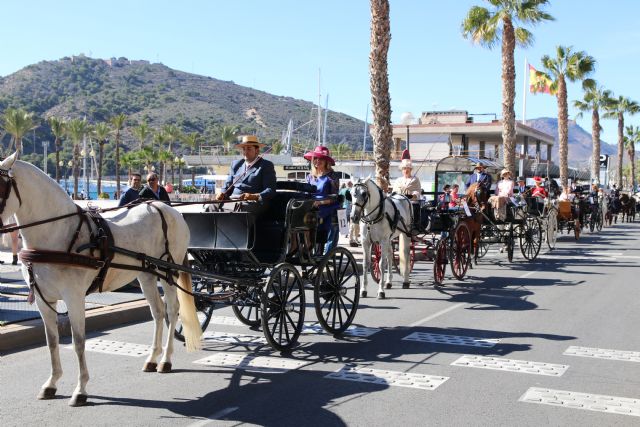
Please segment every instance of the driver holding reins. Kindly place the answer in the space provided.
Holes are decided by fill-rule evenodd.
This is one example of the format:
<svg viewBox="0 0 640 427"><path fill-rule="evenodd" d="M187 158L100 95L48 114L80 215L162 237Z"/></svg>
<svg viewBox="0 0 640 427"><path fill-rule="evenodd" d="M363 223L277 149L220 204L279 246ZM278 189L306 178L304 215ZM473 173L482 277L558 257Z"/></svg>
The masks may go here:
<svg viewBox="0 0 640 427"><path fill-rule="evenodd" d="M486 173L484 165L480 162L475 164L474 171L468 179L467 178L466 184L467 190L473 183L480 183L485 189L489 194L492 183L492 178L490 174Z"/></svg>
<svg viewBox="0 0 640 427"><path fill-rule="evenodd" d="M241 202L248 201L253 201L256 203L240 203L238 210L259 214L268 208L268 203L276 194L276 175L273 163L260 156L260 149L266 145L261 143L255 135L248 135L242 137L242 142L236 145L237 149L242 151L243 158L232 163L229 175L220 194L216 195L216 200L220 201L228 199L235 199Z"/></svg>

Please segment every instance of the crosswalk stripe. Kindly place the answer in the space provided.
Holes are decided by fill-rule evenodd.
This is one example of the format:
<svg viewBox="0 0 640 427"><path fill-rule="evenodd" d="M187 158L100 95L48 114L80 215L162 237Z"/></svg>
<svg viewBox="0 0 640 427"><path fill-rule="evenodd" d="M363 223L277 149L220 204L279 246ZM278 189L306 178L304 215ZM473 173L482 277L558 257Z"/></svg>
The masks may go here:
<svg viewBox="0 0 640 427"><path fill-rule="evenodd" d="M428 375L385 370L372 369L364 367L358 368L351 366L346 366L337 371L326 375L324 378L368 383L373 384L423 389L424 390L434 390L450 378L449 377Z"/></svg>
<svg viewBox="0 0 640 427"><path fill-rule="evenodd" d="M435 334L423 332L415 332L403 338L401 340L444 344L477 347L488 348L493 347L501 341L498 339L490 339L474 337L460 336L441 334Z"/></svg>
<svg viewBox="0 0 640 427"><path fill-rule="evenodd" d="M574 346L570 346L565 350L564 355L594 358L622 361L640 362L640 352L634 351L630 351L594 348Z"/></svg>
<svg viewBox="0 0 640 427"><path fill-rule="evenodd" d="M564 374L569 367L568 365L553 364L538 362L480 356L468 355L464 355L450 364L454 366L471 367L476 368L506 371L529 374L552 376L560 376Z"/></svg>
<svg viewBox="0 0 640 427"><path fill-rule="evenodd" d="M131 343L93 338L95 339L89 339L85 341L85 351L95 352L116 355L136 357L142 357L150 354L151 348L149 345ZM64 347L73 350L73 345L71 345Z"/></svg>
<svg viewBox="0 0 640 427"><path fill-rule="evenodd" d="M570 391L531 387L518 400L522 402L542 404L569 408L636 416L640 416L640 400L638 399L583 393Z"/></svg>
<svg viewBox="0 0 640 427"><path fill-rule="evenodd" d="M193 363L213 366L226 367L230 367L252 371L267 373L283 373L293 369L298 369L310 363L306 361L302 361L278 357L256 356L244 354L219 352L205 358L193 362Z"/></svg>

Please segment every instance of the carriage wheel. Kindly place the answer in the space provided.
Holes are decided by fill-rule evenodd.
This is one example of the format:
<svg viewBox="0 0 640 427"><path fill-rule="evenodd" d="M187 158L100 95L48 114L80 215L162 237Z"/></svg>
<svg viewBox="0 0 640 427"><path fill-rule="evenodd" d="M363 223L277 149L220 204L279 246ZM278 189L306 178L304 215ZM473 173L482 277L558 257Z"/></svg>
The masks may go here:
<svg viewBox="0 0 640 427"><path fill-rule="evenodd" d="M519 235L519 242L522 255L529 261L534 260L537 256L541 248L542 240L542 226L538 218L530 217L523 222Z"/></svg>
<svg viewBox="0 0 640 427"><path fill-rule="evenodd" d="M435 258L433 262L434 279L435 285L441 285L444 280L446 268L448 261L447 252L447 243L446 238L442 238L444 239L439 240L436 246L436 251Z"/></svg>
<svg viewBox="0 0 640 427"><path fill-rule="evenodd" d="M232 309L236 317L244 324L252 327L259 326L261 322L260 315L260 308L261 300L260 295L261 289L258 287L252 287L241 293L243 294L238 298L243 302L237 305L233 305Z"/></svg>
<svg viewBox="0 0 640 427"><path fill-rule="evenodd" d="M597 220L596 215L594 212L592 212L589 217L589 228L590 232L593 232L595 229Z"/></svg>
<svg viewBox="0 0 640 427"><path fill-rule="evenodd" d="M451 253L451 258L450 260L452 273L456 279L463 280L471 261L471 234L466 223L460 222L454 230L453 239L453 247Z"/></svg>
<svg viewBox="0 0 640 427"><path fill-rule="evenodd" d="M373 243L371 246L370 270L370 274L375 283L379 283L381 278L380 265L379 263L381 258L381 251L379 243Z"/></svg>
<svg viewBox="0 0 640 427"><path fill-rule="evenodd" d="M509 231L505 239L505 243L508 261L513 262L514 249L515 243L514 229L513 224L510 224Z"/></svg>
<svg viewBox="0 0 640 427"><path fill-rule="evenodd" d="M325 331L334 335L344 332L351 324L357 311L360 292L360 277L356 262L351 252L342 247L336 247L325 256L317 267L314 283L314 299L315 311L319 322Z"/></svg>
<svg viewBox="0 0 640 427"><path fill-rule="evenodd" d="M262 295L261 316L262 329L267 340L274 349L281 351L288 350L295 345L303 327L305 308L305 298L304 287L300 276L294 265L283 263L278 265L272 270Z"/></svg>
<svg viewBox="0 0 640 427"><path fill-rule="evenodd" d="M555 249L557 237L556 234L558 227L557 217L553 213L547 218L546 239L547 245L551 250Z"/></svg>
<svg viewBox="0 0 640 427"><path fill-rule="evenodd" d="M212 316L214 306L210 301L200 298L194 297L196 309L196 313L200 324L201 330L204 332L207 328ZM192 278L192 292L196 294L203 293L211 293L212 289L209 288L207 280L194 275ZM174 333L174 337L181 342L185 341L184 335L182 334L183 330L183 324L178 316L178 319ZM168 327L170 322L165 314L165 322ZM191 268L198 269L197 264L193 264ZM182 292L179 288L177 292Z"/></svg>
<svg viewBox="0 0 640 427"><path fill-rule="evenodd" d="M478 249L477 258L481 258L485 256L488 252L490 244L488 242L484 241L480 238L478 244Z"/></svg>

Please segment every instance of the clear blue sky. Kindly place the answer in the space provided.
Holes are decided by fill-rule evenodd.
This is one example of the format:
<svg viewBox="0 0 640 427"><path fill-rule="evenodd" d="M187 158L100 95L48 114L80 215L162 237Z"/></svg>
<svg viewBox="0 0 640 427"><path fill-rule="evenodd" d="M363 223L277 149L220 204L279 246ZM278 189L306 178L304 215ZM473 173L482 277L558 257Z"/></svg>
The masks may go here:
<svg viewBox="0 0 640 427"><path fill-rule="evenodd" d="M370 99L368 69L370 12L368 0L184 0L178 1L158 0L60 1L6 0L2 2L3 21L0 31L3 48L0 75L5 76L33 63L81 53L97 58L121 57L161 62L173 68L234 82L268 92L318 102L318 69L321 68L321 89L323 97L329 93L329 108L363 119ZM391 21L392 41L389 54L389 79L394 122L399 122L401 113L409 111L418 116L423 110L463 108L471 113L501 113L500 49L489 50L472 44L461 36L460 23L471 5L487 5L481 0L391 0ZM596 57L597 68L593 78L616 94L640 101L638 74L640 67L640 32L638 24L640 0L553 0L548 10L557 20L532 28L537 40L531 48L516 50L516 116L521 119L524 58L539 69L541 55L553 54L556 44L571 45ZM555 98L548 95L527 95L527 118L558 115ZM611 144L616 142L616 121L603 121L603 139ZM582 98L579 85L569 85L569 100ZM590 132L590 113L578 123ZM640 115L626 121L635 124L640 123Z"/></svg>

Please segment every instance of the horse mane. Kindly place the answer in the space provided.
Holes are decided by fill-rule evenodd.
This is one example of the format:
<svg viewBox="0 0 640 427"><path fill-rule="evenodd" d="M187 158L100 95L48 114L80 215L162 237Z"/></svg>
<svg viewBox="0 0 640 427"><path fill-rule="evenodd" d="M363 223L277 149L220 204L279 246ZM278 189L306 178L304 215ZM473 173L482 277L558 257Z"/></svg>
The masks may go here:
<svg viewBox="0 0 640 427"><path fill-rule="evenodd" d="M477 189L479 185L480 184L476 182L476 183L471 184L467 189L465 193L465 197L469 199L470 199L474 196Z"/></svg>

